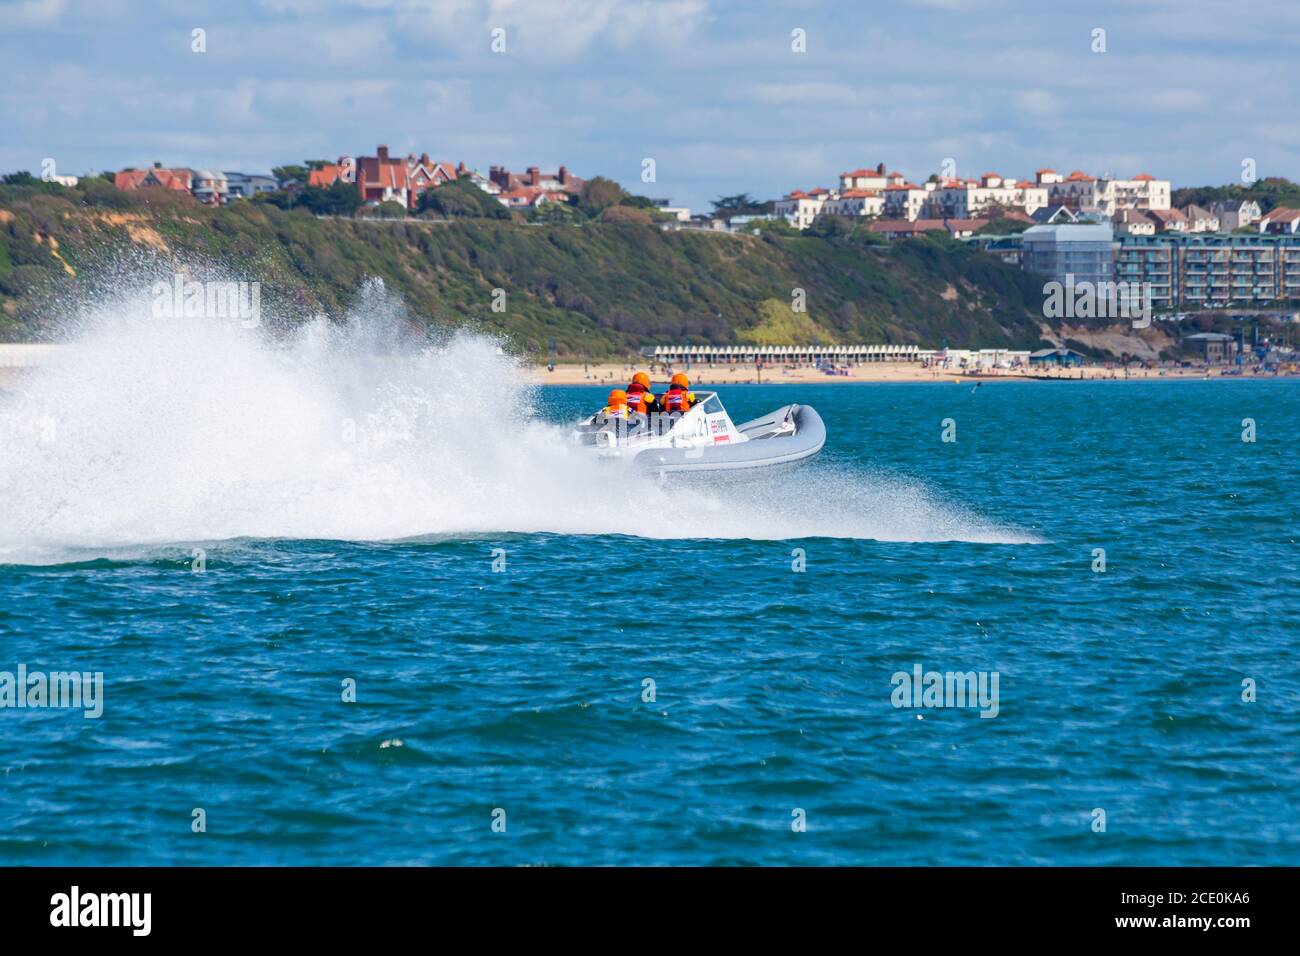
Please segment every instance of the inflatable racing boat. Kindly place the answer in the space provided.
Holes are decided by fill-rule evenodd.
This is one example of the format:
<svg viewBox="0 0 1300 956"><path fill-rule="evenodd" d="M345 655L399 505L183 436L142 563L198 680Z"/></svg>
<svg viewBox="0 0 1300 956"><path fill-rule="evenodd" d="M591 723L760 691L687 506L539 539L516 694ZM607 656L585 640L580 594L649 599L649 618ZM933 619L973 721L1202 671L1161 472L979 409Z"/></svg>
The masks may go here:
<svg viewBox="0 0 1300 956"><path fill-rule="evenodd" d="M572 436L576 444L591 447L600 457L621 460L641 469L664 473L705 473L754 470L795 464L818 454L825 441L825 425L815 409L806 405L791 404L740 425L735 425L715 392L696 392L696 402L686 413L660 413L608 419L598 413L577 425Z"/></svg>

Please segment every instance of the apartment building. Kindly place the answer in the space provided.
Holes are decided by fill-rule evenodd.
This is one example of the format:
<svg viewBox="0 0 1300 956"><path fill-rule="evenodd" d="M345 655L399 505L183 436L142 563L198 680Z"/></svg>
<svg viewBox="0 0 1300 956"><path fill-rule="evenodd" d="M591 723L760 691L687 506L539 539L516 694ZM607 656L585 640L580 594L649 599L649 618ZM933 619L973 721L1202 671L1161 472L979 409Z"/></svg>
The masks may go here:
<svg viewBox="0 0 1300 956"><path fill-rule="evenodd" d="M1153 236L1123 236L1117 246L1115 270L1117 281L1149 283L1153 309L1248 307L1300 300L1300 235L1276 235L1167 233Z"/></svg>
<svg viewBox="0 0 1300 956"><path fill-rule="evenodd" d="M839 193L836 197L826 200L821 210L831 215L846 216L879 216L883 213L885 203L883 191L876 189L855 188Z"/></svg>
<svg viewBox="0 0 1300 956"><path fill-rule="evenodd" d="M977 218L997 209L1018 210L1030 215L1049 204L1049 190L1036 182L1008 180L996 173L985 173L978 179L959 180L955 179L941 180L926 199L922 214L932 218Z"/></svg>
<svg viewBox="0 0 1300 956"><path fill-rule="evenodd" d="M1110 224L1035 225L1021 234L1021 267L1062 283L1071 275L1075 284L1089 282L1098 285L1115 281L1113 245L1114 234Z"/></svg>
<svg viewBox="0 0 1300 956"><path fill-rule="evenodd" d="M937 183L931 182L921 185L905 182L900 184L887 186L884 191L884 215L889 218L910 221L915 221L921 217L931 194Z"/></svg>
<svg viewBox="0 0 1300 956"><path fill-rule="evenodd" d="M1064 176L1051 169L1041 169L1035 174L1038 185L1047 188L1051 204L1067 206L1072 209L1098 208L1108 217L1121 209L1146 210L1167 210L1171 208L1171 184L1169 180L1159 180L1144 172L1130 179L1110 179L1095 177L1078 170Z"/></svg>
<svg viewBox="0 0 1300 956"><path fill-rule="evenodd" d="M807 192L797 189L776 202L773 208L776 214L785 218L796 228L801 230L809 227L822 212L827 201L836 195L829 190L820 187Z"/></svg>
<svg viewBox="0 0 1300 956"><path fill-rule="evenodd" d="M888 172L884 163L880 163L873 169L864 168L839 174L839 189L841 193L853 190L872 190L881 191L891 186L900 185L906 183L906 177L897 172Z"/></svg>

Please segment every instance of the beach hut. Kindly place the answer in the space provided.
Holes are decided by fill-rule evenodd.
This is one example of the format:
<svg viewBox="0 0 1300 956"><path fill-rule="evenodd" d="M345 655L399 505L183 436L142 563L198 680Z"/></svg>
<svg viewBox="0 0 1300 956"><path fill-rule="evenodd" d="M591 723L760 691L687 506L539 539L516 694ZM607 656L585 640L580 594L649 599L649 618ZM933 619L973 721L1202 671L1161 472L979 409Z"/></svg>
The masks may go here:
<svg viewBox="0 0 1300 956"><path fill-rule="evenodd" d="M1084 364L1084 356L1080 353L1068 348L1053 348L1051 349L1043 349L1031 352L1028 358L1030 366L1037 367L1078 367Z"/></svg>

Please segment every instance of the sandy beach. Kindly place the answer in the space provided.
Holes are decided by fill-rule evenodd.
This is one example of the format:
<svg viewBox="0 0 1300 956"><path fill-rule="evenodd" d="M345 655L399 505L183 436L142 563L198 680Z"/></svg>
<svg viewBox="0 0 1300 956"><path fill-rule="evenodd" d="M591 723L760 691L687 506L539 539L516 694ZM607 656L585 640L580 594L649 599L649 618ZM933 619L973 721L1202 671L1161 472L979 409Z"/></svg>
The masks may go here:
<svg viewBox="0 0 1300 956"><path fill-rule="evenodd" d="M765 367L760 372L752 366L693 366L687 373L695 387L744 384L833 384L879 382L986 382L1086 380L1210 379L1264 378L1300 375L1300 369L1284 368L1279 373L1244 370L1239 374L1232 367L1188 368L1111 368L1099 366L1065 369L986 369L978 371L925 367L921 363L889 362L850 367L832 375L812 367ZM599 385L611 388L626 385L634 372L645 367L616 363L557 364L552 371L546 364L525 365L522 372L529 383L547 385ZM31 365L24 367L6 367L0 363L0 390L13 389ZM671 374L658 366L651 374L655 382L666 382Z"/></svg>
<svg viewBox="0 0 1300 956"><path fill-rule="evenodd" d="M925 367L920 363L892 362L865 365L844 369L833 375L812 367L766 367L759 371L752 366L694 366L686 371L693 386L748 384L782 384L890 382L961 382L982 381L1190 379L1276 377L1272 372L1256 374L1248 370L1225 375L1226 368L1111 368L1100 366L1064 369L988 369L976 371ZM615 363L599 364L557 364L552 371L545 364L527 367L526 374L531 383L558 385L601 385L613 388L627 384L634 372L644 368ZM655 382L667 380L668 375L661 367L651 372Z"/></svg>

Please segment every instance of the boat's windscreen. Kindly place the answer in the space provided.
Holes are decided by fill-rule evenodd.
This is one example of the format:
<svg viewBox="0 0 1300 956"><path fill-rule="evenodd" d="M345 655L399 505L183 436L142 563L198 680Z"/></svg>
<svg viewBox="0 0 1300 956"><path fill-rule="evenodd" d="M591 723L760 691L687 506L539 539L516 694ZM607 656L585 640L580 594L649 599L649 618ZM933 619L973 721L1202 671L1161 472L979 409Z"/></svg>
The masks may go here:
<svg viewBox="0 0 1300 956"><path fill-rule="evenodd" d="M702 406L705 414L712 414L724 412L725 410L717 394L718 393L707 393L702 400Z"/></svg>

